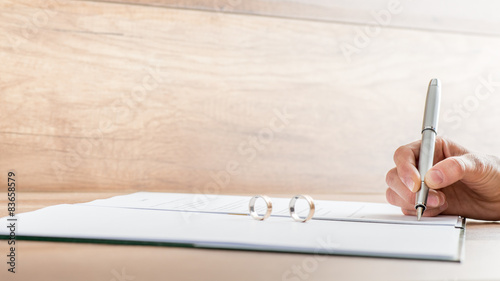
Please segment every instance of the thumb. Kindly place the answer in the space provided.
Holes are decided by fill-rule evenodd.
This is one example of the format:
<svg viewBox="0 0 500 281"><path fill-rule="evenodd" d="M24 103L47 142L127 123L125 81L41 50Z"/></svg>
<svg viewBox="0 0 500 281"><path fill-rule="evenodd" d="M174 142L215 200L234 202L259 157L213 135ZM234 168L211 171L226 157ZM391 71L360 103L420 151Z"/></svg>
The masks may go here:
<svg viewBox="0 0 500 281"><path fill-rule="evenodd" d="M461 180L468 182L478 182L485 178L490 170L488 167L488 161L479 157L479 156L468 153L461 156L451 157L444 159L432 167L426 174L424 180L428 187L434 189L439 189L450 185Z"/></svg>

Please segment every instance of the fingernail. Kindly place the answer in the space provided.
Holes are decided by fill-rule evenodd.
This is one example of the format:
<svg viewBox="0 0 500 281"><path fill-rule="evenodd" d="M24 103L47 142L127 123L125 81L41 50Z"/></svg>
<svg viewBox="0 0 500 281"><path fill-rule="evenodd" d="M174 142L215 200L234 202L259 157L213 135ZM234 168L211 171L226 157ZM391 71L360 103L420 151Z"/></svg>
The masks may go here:
<svg viewBox="0 0 500 281"><path fill-rule="evenodd" d="M404 183L410 191L413 191L415 185L414 181L410 178L405 178L404 181Z"/></svg>
<svg viewBox="0 0 500 281"><path fill-rule="evenodd" d="M431 170L429 171L428 171L425 177L426 181L426 183L430 186L439 186L443 181L443 175L441 171L437 170Z"/></svg>

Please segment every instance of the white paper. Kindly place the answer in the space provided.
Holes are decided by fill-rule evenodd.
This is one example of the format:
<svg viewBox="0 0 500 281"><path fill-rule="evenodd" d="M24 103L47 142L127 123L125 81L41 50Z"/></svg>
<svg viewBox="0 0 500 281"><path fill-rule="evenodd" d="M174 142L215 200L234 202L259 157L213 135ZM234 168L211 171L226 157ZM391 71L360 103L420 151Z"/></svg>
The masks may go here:
<svg viewBox="0 0 500 281"><path fill-rule="evenodd" d="M251 196L214 195L147 192L138 192L133 194L118 196L107 199L101 199L81 204L96 206L161 210L220 213L229 214L249 214L248 205ZM313 219L376 222L414 224L448 225L455 226L457 222L458 216L452 216L424 217L418 222L415 216L404 216L399 208L388 204L361 202L351 202L318 200L314 200L316 207L316 211ZM272 198L273 208L272 216L278 216L289 217L289 211L288 206L290 198ZM261 213L266 213L263 209L256 209Z"/></svg>
<svg viewBox="0 0 500 281"><path fill-rule="evenodd" d="M414 224L327 220L312 220L306 223L299 223L286 216L273 216L264 221L257 221L246 215L230 215L236 210L245 210L237 202L248 204L249 197L214 197L211 205L203 205L212 212L206 212L189 204L192 195L153 193L137 193L129 195L79 204L66 204L53 206L35 211L17 215L17 237L37 237L41 239L90 239L90 241L127 241L131 243L150 242L196 247L290 252L371 256L459 261L460 257L462 229L446 224ZM359 208L367 203L341 202L345 216L360 214L366 215ZM0 219L0 235L7 236L7 217ZM370 217L377 217L376 213L369 213ZM178 211L189 207L191 211ZM390 208L381 212L387 215Z"/></svg>

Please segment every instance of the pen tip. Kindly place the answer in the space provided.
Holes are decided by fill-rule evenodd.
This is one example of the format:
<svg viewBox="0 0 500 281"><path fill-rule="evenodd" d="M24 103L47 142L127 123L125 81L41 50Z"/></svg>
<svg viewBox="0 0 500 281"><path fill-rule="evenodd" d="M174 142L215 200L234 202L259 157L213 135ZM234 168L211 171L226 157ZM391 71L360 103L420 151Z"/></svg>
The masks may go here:
<svg viewBox="0 0 500 281"><path fill-rule="evenodd" d="M417 219L419 222L421 218L423 213L424 209L423 207L417 207L416 214L417 212Z"/></svg>

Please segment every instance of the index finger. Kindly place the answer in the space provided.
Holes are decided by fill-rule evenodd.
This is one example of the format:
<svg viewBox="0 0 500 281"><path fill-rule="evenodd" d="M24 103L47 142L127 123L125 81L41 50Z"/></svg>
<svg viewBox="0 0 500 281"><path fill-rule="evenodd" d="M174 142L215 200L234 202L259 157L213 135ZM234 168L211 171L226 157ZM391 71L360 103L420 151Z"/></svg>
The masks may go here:
<svg viewBox="0 0 500 281"><path fill-rule="evenodd" d="M412 192L416 192L420 187L420 175L417 169L416 164L419 154L421 141L416 141L409 144L399 147L396 151L394 155L394 162L395 162L398 175L401 180Z"/></svg>

